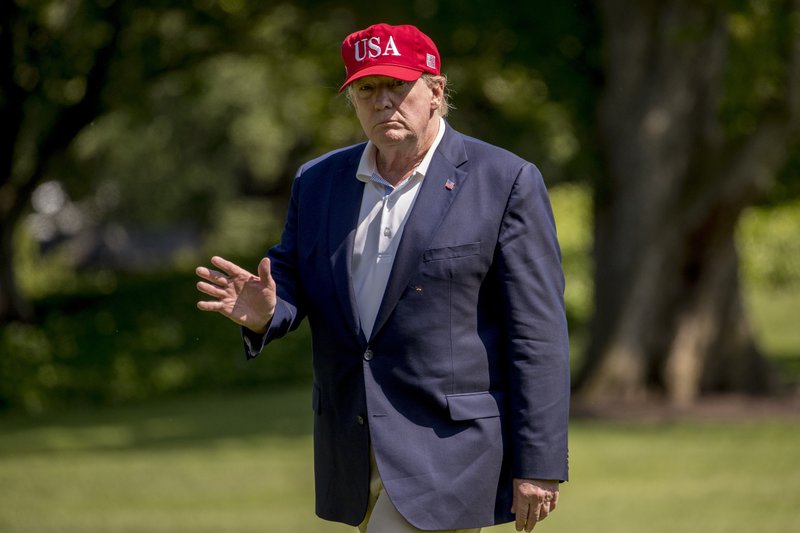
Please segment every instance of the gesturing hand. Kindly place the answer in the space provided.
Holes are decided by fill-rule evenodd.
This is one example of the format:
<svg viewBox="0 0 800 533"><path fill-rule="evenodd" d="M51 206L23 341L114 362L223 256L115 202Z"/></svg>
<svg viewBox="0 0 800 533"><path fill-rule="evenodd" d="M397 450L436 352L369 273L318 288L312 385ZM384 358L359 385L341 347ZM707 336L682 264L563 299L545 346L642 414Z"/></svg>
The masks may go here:
<svg viewBox="0 0 800 533"><path fill-rule="evenodd" d="M515 527L517 531L532 531L538 521L544 520L556 507L558 501L559 487L558 481L533 480L525 479L513 479L513 502L511 511L516 515Z"/></svg>
<svg viewBox="0 0 800 533"><path fill-rule="evenodd" d="M216 299L211 301L198 301L197 306L200 310L217 312L237 323L259 333L265 332L274 312L277 300L275 283L270 273L270 263L268 258L263 258L258 266L258 277L233 263L215 255L210 263L221 271L201 267L196 268L196 274L208 282L201 281L197 283L197 290Z"/></svg>

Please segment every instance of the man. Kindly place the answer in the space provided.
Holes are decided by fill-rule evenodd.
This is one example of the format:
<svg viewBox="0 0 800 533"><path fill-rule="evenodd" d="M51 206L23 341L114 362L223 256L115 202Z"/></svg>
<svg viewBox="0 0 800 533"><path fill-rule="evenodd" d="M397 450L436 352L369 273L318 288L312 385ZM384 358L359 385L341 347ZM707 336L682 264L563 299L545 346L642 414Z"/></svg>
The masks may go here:
<svg viewBox="0 0 800 533"><path fill-rule="evenodd" d="M217 270L198 267L198 289L214 299L197 303L201 310L218 312L241 325L247 355L254 358L268 343L295 328L307 315L313 338L316 506L319 517L359 526L362 533L382 533L425 530L478 531L480 527L515 520L517 530L529 531L557 507L559 482L567 479L567 427L569 392L568 345L559 248L546 189L536 167L510 153L456 132L443 119L448 107L437 47L416 27L379 24L347 36L342 46L348 94L369 142L323 155L298 169L281 242L259 263L257 276L221 258L211 259Z"/></svg>

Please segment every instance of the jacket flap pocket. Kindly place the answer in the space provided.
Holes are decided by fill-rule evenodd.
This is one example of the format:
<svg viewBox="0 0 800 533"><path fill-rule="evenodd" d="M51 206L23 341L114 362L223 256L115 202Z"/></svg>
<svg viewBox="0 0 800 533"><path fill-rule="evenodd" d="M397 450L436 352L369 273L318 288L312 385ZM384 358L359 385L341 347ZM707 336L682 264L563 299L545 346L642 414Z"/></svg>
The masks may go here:
<svg viewBox="0 0 800 533"><path fill-rule="evenodd" d="M466 244L447 247L429 249L424 251L423 260L425 262L449 259L453 259L480 254L480 241Z"/></svg>
<svg viewBox="0 0 800 533"><path fill-rule="evenodd" d="M455 394L447 395L447 400L449 412L451 419L455 421L469 420L482 418L497 417L500 415L501 405L501 397L500 393L486 391L482 392Z"/></svg>

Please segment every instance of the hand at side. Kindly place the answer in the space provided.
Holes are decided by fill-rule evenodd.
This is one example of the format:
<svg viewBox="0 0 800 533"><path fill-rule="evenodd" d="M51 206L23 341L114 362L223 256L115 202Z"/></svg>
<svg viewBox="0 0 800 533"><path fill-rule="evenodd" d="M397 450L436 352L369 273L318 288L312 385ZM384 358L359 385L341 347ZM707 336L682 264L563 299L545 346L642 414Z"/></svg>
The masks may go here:
<svg viewBox="0 0 800 533"><path fill-rule="evenodd" d="M515 527L517 531L532 531L538 521L544 520L557 506L559 491L559 481L523 479L514 479L513 503L510 511L516 515Z"/></svg>

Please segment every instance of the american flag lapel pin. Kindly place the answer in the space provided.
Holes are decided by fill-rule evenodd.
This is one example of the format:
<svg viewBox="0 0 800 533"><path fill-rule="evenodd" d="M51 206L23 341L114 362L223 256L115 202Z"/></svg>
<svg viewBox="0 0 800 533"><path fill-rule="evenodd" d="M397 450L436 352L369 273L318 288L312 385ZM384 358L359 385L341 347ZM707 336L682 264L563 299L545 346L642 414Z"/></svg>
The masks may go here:
<svg viewBox="0 0 800 533"><path fill-rule="evenodd" d="M455 185L455 182L450 179L447 179L445 185L445 189L452 191Z"/></svg>

